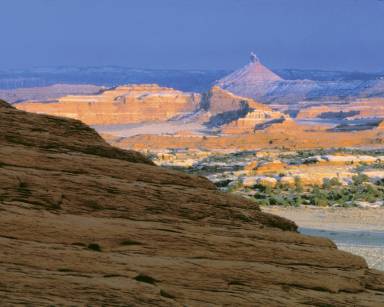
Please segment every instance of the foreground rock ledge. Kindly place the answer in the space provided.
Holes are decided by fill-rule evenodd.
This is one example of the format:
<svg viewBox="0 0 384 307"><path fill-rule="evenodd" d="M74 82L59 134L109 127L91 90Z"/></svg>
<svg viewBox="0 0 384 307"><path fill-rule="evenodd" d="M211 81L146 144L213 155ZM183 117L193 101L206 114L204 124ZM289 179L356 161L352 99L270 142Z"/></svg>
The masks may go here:
<svg viewBox="0 0 384 307"><path fill-rule="evenodd" d="M217 191L211 183L203 178L190 176L157 167L138 153L119 150L108 145L91 129L77 121L49 116L25 113L0 102L0 296L2 305L30 304L34 306L69 305L92 305L125 306L129 305L188 306L243 305L262 306L377 306L384 304L384 273L367 268L364 259L339 250L327 239L305 236L296 232L296 224L285 219L261 212L255 203Z"/></svg>

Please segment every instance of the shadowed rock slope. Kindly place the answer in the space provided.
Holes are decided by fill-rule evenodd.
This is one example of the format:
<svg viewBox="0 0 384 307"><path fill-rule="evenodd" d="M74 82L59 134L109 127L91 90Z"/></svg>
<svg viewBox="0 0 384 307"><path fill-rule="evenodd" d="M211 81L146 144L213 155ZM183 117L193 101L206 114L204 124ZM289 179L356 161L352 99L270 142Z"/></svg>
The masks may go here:
<svg viewBox="0 0 384 307"><path fill-rule="evenodd" d="M214 306L218 305L289 306L378 306L384 303L384 276L381 272L368 269L362 258L340 251L327 239L304 236L296 232L296 225L288 220L262 212L254 202L219 192L208 180L156 167L140 154L119 150L108 145L91 129L77 121L19 111L0 101L0 296L2 305L16 305L49 306L55 305L124 306Z"/></svg>

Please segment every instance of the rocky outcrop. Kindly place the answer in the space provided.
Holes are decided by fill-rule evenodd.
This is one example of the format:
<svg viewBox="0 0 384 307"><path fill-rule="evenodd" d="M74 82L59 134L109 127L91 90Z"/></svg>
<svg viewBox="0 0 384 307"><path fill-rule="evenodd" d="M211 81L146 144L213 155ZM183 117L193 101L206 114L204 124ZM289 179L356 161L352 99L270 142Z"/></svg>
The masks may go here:
<svg viewBox="0 0 384 307"><path fill-rule="evenodd" d="M235 71L229 75L221 79L217 83L217 85L223 88L242 87L247 87L258 86L259 83L272 82L283 80L282 78L263 65L257 56L251 52L250 61L247 65L240 69Z"/></svg>
<svg viewBox="0 0 384 307"><path fill-rule="evenodd" d="M380 122L376 128L376 129L382 131L380 130L384 130L384 120Z"/></svg>
<svg viewBox="0 0 384 307"><path fill-rule="evenodd" d="M156 135L137 135L130 137L109 137L108 140L116 146L123 148L141 150L158 150L176 148L200 149L209 150L231 150L235 151L246 150L254 150L257 148L278 148L286 150L294 150L318 148L368 147L371 148L381 148L384 143L384 135L382 129L379 127L362 130L347 131L331 130L326 127L321 127L310 125L302 125L289 118L283 118L269 121L264 124L258 125L253 134L234 134L206 136L200 136L196 135L192 136Z"/></svg>
<svg viewBox="0 0 384 307"><path fill-rule="evenodd" d="M253 161L244 167L244 170L248 171L252 171L254 173L258 175L261 175L271 173L275 174L279 172L284 171L287 167L287 165L283 162L279 160L272 160L274 161L263 162Z"/></svg>
<svg viewBox="0 0 384 307"><path fill-rule="evenodd" d="M288 220L262 212L254 202L217 191L214 185L204 178L191 176L154 166L140 154L118 150L106 144L95 132L78 121L22 112L0 102L0 297L3 305L100 305L119 306L123 305L194 306L208 305L325 306L378 306L384 302L384 273L367 268L366 262L361 258L339 250L327 239L305 236L296 232L296 225Z"/></svg>
<svg viewBox="0 0 384 307"><path fill-rule="evenodd" d="M152 121L163 121L194 111L198 106L200 102L200 95L186 93L172 89L162 87L155 85L130 85L128 86L121 86L105 91L98 95L86 96L65 96L52 103L46 103L28 102L17 104L18 109L32 112L48 114L73 118L78 119L90 125L101 125L124 124L136 123Z"/></svg>
<svg viewBox="0 0 384 307"><path fill-rule="evenodd" d="M224 90L217 86L213 86L208 93L204 94L202 100L202 108L210 112L212 116L222 113L231 111L235 111L241 109L245 104L250 108L266 111L272 111L269 107L263 104L259 103L252 99L239 96L235 95L228 91Z"/></svg>
<svg viewBox="0 0 384 307"><path fill-rule="evenodd" d="M346 119L353 120L351 119L372 118L384 118L384 99L378 98L370 98L372 99L367 99L355 101L351 103L346 104L326 105L315 106L303 109L297 114L297 119L311 119L315 118L326 119Z"/></svg>
<svg viewBox="0 0 384 307"><path fill-rule="evenodd" d="M282 113L273 111L271 108L264 104L259 103L252 99L235 95L228 91L224 90L217 86L214 86L207 94L203 95L201 106L209 115L209 120L205 122L208 127L220 127L221 133L230 134L253 133L257 125L262 124L272 119L283 117Z"/></svg>
<svg viewBox="0 0 384 307"><path fill-rule="evenodd" d="M285 117L282 113L273 111L268 111L254 110L249 112L245 116L231 122L223 127L221 130L224 134L233 134L250 133L254 133L261 126L268 126L274 123L274 120L278 119L283 121Z"/></svg>
<svg viewBox="0 0 384 307"><path fill-rule="evenodd" d="M269 133L273 134L278 133L284 133L288 132L290 133L293 131L299 138L301 134L302 135L306 128L305 126L298 125L293 119L287 116L283 116L266 122L257 126L256 129L263 130L264 130Z"/></svg>
<svg viewBox="0 0 384 307"><path fill-rule="evenodd" d="M278 112L274 112L267 106L257 102L253 99L237 96L216 86L201 98L199 94L186 93L167 88L163 88L156 85L132 85L117 87L113 89L102 91L99 95L81 96L65 96L49 103L27 102L16 104L17 109L39 113L48 114L78 119L88 124L104 126L113 125L120 125L136 123L161 122L172 120L172 123L194 123L211 128L224 127L223 132L227 134L252 133L256 125L261 124L271 119L283 116ZM172 133L173 126L171 124L169 129L158 129L164 132ZM185 128L182 135L194 134ZM138 129L137 133L142 130Z"/></svg>

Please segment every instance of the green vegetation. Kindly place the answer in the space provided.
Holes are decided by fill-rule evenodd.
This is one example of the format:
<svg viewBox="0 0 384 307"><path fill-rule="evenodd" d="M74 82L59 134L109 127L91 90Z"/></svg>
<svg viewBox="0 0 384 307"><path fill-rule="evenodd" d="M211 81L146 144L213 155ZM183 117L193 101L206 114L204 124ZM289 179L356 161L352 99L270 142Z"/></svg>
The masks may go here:
<svg viewBox="0 0 384 307"><path fill-rule="evenodd" d="M369 170L383 170L384 168L384 162L380 161L375 161L377 162L369 164L365 163L360 163L360 165L355 168L356 173L357 172L361 172Z"/></svg>
<svg viewBox="0 0 384 307"><path fill-rule="evenodd" d="M254 197L260 205L298 206L303 205L313 205L321 207L330 206L341 206L345 207L354 206L356 201L368 202L372 203L378 200L384 200L384 182L379 182L375 184L371 183L366 175L358 174L352 178L352 182L347 185L342 185L337 178L330 179L325 181L322 187L315 186L304 189L299 179L295 179L295 186L291 187L279 185L273 189L255 185L254 190L255 192Z"/></svg>
<svg viewBox="0 0 384 307"><path fill-rule="evenodd" d="M213 181L218 188L223 191L240 194L255 200L260 205L298 206L302 205L329 206L356 206L360 202L373 203L384 200L384 179L373 183L369 179L364 173L368 171L384 170L384 164L379 156L384 156L384 149L361 149L332 148L328 149L317 149L293 151L289 150L266 150L244 151L228 153L216 153L202 159L197 158L195 163L191 166L167 166L167 167L192 174L204 176ZM278 177L291 176L289 169L297 166L304 175L307 170L324 167L324 171L340 178L343 183L336 178L325 179L321 187L304 185L300 177L295 177L293 182L288 185L278 183L276 187L266 187L259 185L244 187L242 178L264 176L275 178L279 182ZM331 156L341 154L355 156L367 155L373 157L374 163L366 163L350 161L339 165L333 166L331 161L329 165L318 163L318 156L330 155ZM257 162L256 165L261 165L274 161L279 161L287 167L276 171L272 168L269 173L265 172L261 173L252 169L252 163ZM357 174L352 178L348 177L352 174ZM334 172L333 167L340 169ZM344 182L350 180L348 184Z"/></svg>

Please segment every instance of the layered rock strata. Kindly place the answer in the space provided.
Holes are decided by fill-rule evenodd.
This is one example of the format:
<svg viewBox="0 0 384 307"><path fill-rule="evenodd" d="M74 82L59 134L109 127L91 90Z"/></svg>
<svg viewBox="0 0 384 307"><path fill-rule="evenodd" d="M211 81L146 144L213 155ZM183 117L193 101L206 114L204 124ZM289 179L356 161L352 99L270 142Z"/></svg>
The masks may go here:
<svg viewBox="0 0 384 307"><path fill-rule="evenodd" d="M297 119L311 119L315 118L324 119L347 119L352 120L352 119L375 118L384 118L384 99L380 98L372 98L370 99L364 99L360 100L350 103L345 104L327 105L315 106L307 108L302 109L297 115Z"/></svg>
<svg viewBox="0 0 384 307"><path fill-rule="evenodd" d="M150 121L164 121L196 110L200 102L200 95L191 93L186 93L169 88L161 87L157 85L131 85L127 86L121 86L103 91L100 95L80 96L65 96L52 103L25 102L16 105L18 109L32 112L48 114L73 118L78 119L87 124L92 125L101 125L128 124L145 122Z"/></svg>

